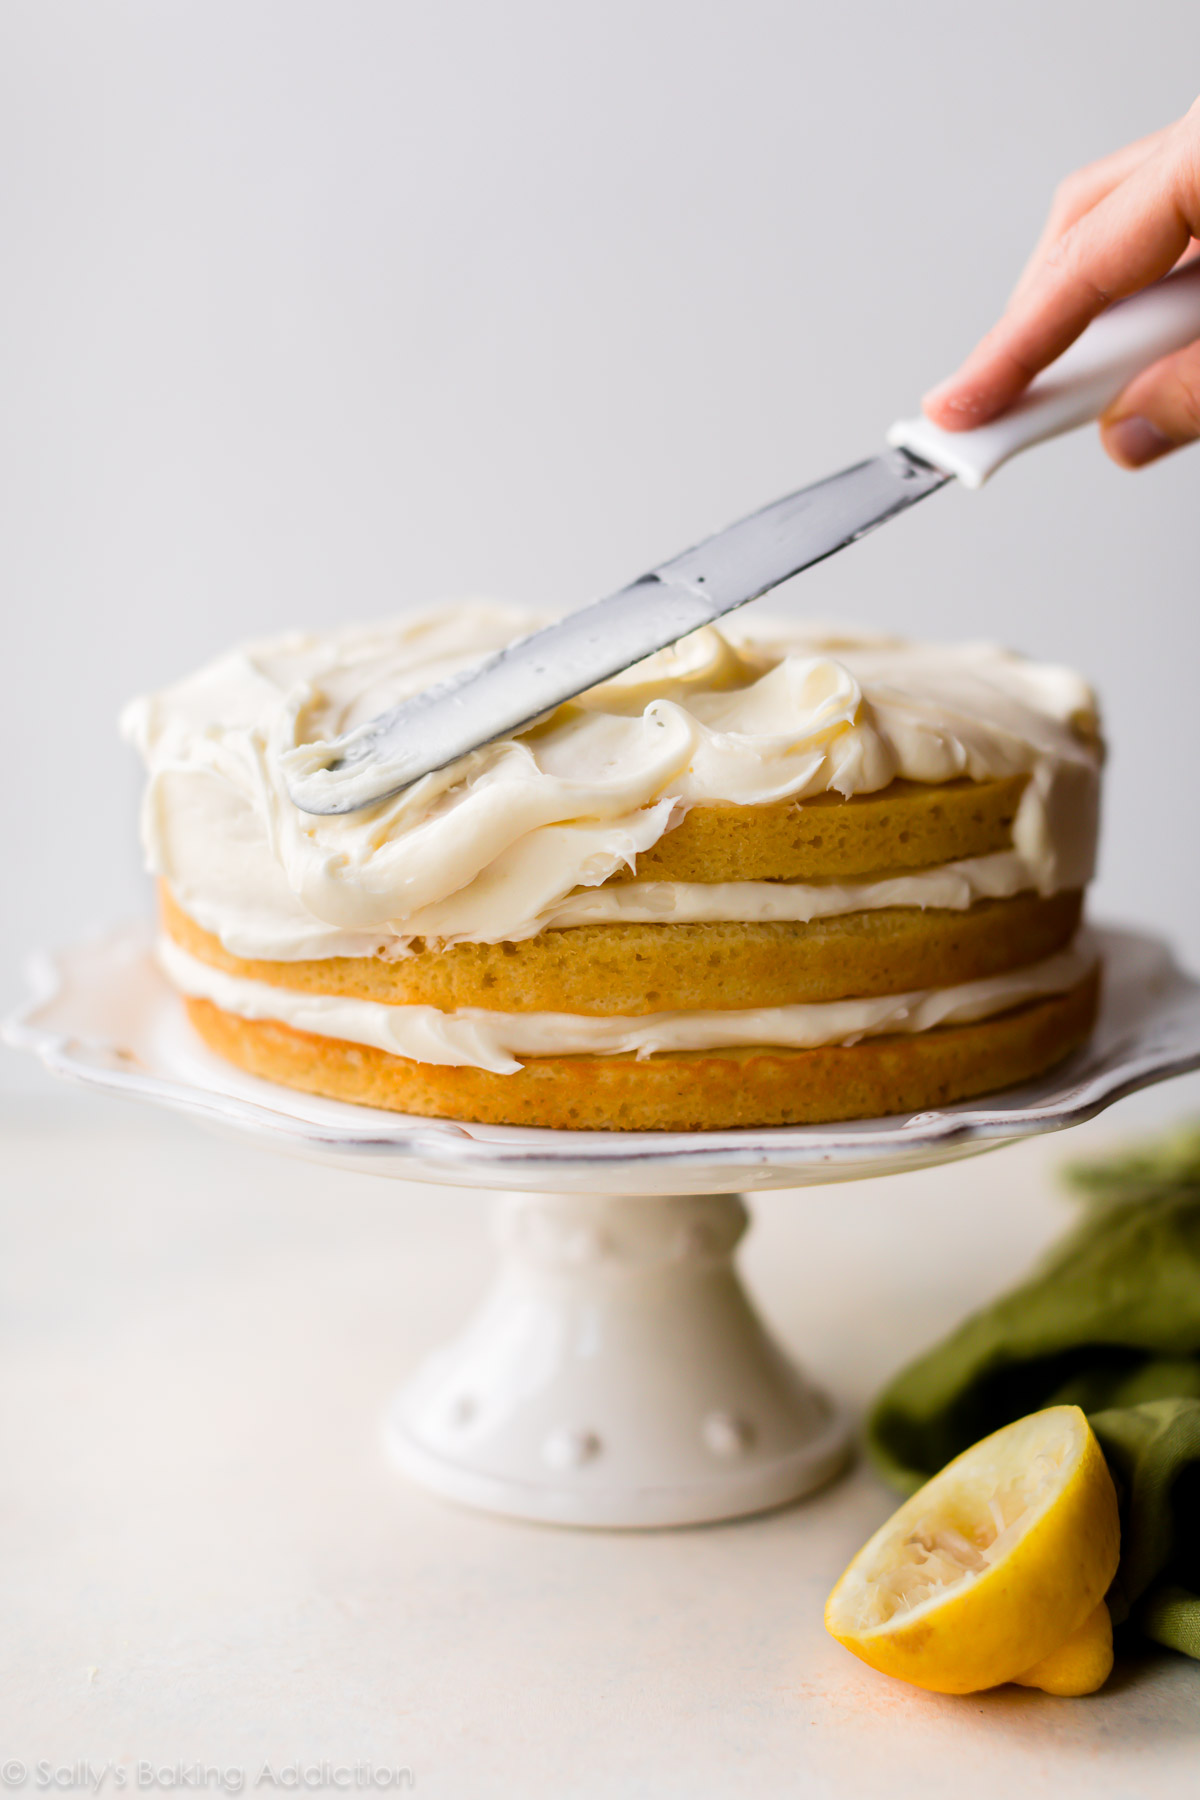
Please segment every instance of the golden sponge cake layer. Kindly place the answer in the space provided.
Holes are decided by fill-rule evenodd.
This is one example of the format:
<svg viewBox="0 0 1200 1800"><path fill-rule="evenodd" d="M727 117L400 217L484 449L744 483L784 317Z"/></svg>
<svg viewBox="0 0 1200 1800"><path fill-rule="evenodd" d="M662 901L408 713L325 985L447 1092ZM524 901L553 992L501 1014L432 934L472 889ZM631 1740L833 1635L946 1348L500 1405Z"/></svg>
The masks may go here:
<svg viewBox="0 0 1200 1800"><path fill-rule="evenodd" d="M641 1059L630 1056L535 1058L508 1076L470 1067L417 1063L371 1047L315 1036L274 1021L242 1019L201 998L185 1001L193 1025L211 1049L253 1075L327 1097L426 1116L574 1130L695 1131L816 1123L925 1111L1034 1078L1078 1047L1093 1028L1099 979L1094 972L1070 990L978 1023L941 1028L910 1037L878 1037L853 1045L800 1050L758 1049L664 1053Z"/></svg>
<svg viewBox="0 0 1200 1800"><path fill-rule="evenodd" d="M893 908L831 916L808 922L589 925L549 931L521 941L420 950L404 958L336 958L291 963L237 958L191 920L163 889L163 920L169 937L197 959L237 976L306 992L404 1004L609 1016L639 1016L658 1012L735 1009L886 995L980 980L1043 960L1067 945L1078 926L1083 901L1079 892L979 902L968 910Z"/></svg>
<svg viewBox="0 0 1200 1800"><path fill-rule="evenodd" d="M1025 774L979 782L963 780L933 785L898 779L881 791L848 798L829 792L798 802L748 806L708 804L692 808L676 826L636 859L635 870L611 879L698 881L811 880L897 872L990 854L1011 846L1013 821L1028 778Z"/></svg>

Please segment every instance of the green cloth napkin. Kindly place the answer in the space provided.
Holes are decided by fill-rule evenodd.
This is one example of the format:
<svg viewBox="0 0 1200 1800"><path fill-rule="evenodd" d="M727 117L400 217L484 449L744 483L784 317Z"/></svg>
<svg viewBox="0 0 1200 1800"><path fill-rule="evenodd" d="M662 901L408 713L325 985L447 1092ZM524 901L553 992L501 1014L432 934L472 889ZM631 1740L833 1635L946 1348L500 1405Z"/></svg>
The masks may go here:
<svg viewBox="0 0 1200 1800"><path fill-rule="evenodd" d="M868 1421L868 1449L879 1470L897 1487L910 1492L970 1445L1011 1420L1052 1404L1072 1402L1086 1410L1113 1473L1121 1505L1122 1559L1108 1601L1116 1623L1127 1620L1156 1641L1200 1660L1200 1127L1192 1127L1123 1159L1067 1171L1070 1181L1088 1199L1083 1219L1022 1285L968 1320L951 1336L900 1373L877 1400Z"/></svg>

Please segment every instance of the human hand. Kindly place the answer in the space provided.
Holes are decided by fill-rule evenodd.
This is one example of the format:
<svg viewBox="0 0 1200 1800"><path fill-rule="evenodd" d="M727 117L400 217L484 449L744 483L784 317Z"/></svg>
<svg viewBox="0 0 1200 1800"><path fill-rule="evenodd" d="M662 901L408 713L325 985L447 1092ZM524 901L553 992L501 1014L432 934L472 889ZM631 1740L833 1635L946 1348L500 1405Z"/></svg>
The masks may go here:
<svg viewBox="0 0 1200 1800"><path fill-rule="evenodd" d="M1043 232L1001 318L953 376L926 395L923 410L938 425L953 432L983 425L1006 409L1038 372L1056 359L1110 302L1133 294L1200 250L1200 99L1180 121L1069 176L1057 189ZM1114 461L1126 468L1140 467L1200 437L1200 339L1142 372L1114 401L1100 421L1102 444Z"/></svg>

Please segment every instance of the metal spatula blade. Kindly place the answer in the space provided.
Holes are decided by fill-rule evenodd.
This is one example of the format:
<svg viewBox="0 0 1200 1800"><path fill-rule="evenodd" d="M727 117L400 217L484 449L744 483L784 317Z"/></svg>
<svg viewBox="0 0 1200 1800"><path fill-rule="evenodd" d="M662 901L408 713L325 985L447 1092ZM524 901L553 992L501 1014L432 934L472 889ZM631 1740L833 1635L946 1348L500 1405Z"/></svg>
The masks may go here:
<svg viewBox="0 0 1200 1800"><path fill-rule="evenodd" d="M422 692L324 748L322 766L288 776L291 800L304 812L325 815L352 812L389 797L479 747L531 724L568 700L753 599L851 543L946 484L951 477L902 449L893 449L779 500L646 574L627 587L511 645L453 679Z"/></svg>
<svg viewBox="0 0 1200 1800"><path fill-rule="evenodd" d="M1107 309L1001 418L978 429L949 434L922 418L895 425L887 436L894 449L788 496L643 576L632 585L501 651L457 678L416 696L331 744L294 750L284 768L290 798L305 813L327 815L352 812L381 801L485 744L523 728L561 704L844 548L956 477L967 487L977 487L1007 459L1028 446L1096 419L1138 372L1200 337L1200 265L1199 258L1139 294Z"/></svg>

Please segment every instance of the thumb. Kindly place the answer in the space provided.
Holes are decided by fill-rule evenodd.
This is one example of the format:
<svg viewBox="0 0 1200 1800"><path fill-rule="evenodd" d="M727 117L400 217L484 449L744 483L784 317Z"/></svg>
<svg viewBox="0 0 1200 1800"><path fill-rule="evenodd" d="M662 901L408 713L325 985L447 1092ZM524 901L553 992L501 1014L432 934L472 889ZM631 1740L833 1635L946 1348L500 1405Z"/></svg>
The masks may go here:
<svg viewBox="0 0 1200 1800"><path fill-rule="evenodd" d="M1200 437L1200 340L1145 370L1125 389L1100 420L1102 446L1119 466L1130 469L1141 467Z"/></svg>

